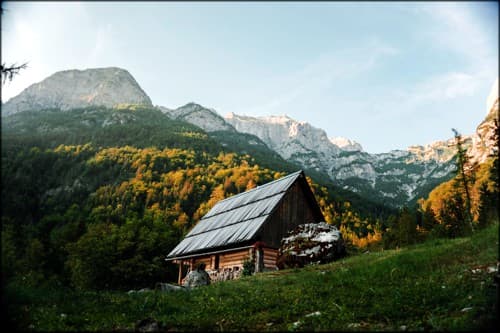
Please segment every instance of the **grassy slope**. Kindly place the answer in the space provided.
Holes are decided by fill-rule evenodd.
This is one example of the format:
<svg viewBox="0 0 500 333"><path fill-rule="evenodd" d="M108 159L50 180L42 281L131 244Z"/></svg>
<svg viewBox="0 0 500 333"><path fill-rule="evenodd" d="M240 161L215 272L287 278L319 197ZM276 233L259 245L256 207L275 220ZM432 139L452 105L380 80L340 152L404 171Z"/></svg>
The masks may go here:
<svg viewBox="0 0 500 333"><path fill-rule="evenodd" d="M290 330L402 330L404 325L409 330L492 330L497 326L495 304L497 296L492 273L488 273L487 267L495 266L498 258L498 222L471 237L451 240L436 240L404 249L364 254L347 258L331 264L310 266L303 269L278 271L216 284L187 292L182 291L169 293L151 292L129 294L122 292L54 292L11 288L7 288L8 315L21 330L32 326L36 330L132 330L136 321L150 316L165 325L164 329L209 331L220 330L275 330L279 331Z"/></svg>

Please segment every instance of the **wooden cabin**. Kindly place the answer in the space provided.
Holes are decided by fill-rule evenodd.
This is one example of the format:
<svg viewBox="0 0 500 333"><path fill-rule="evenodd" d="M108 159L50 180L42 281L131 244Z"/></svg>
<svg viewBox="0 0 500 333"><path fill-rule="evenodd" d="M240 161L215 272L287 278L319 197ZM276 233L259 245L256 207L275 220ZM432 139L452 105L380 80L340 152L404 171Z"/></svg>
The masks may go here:
<svg viewBox="0 0 500 333"><path fill-rule="evenodd" d="M243 262L250 260L255 263L255 272L277 269L276 261L281 240L290 231L300 224L324 221L324 217L302 170L289 175L220 201L201 219L185 237L168 255L166 260L179 264L179 272L178 283L180 284L184 275L198 264L203 261L212 279L219 280L225 273L224 279L239 275L243 271Z"/></svg>

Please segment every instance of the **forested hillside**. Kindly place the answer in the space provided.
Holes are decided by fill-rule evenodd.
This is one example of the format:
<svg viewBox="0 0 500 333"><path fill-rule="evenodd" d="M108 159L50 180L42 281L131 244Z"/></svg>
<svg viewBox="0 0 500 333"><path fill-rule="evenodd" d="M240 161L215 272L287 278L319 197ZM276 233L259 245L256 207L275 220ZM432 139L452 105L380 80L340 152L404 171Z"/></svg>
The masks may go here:
<svg viewBox="0 0 500 333"><path fill-rule="evenodd" d="M463 161L459 160L457 164L463 166L463 173L459 172L453 179L438 186L430 193L427 199L419 201L424 227L438 236L445 236L456 237L469 234L476 229L484 227L492 220L498 220L499 191L498 184L498 157L495 152L485 163L479 164L470 163L466 155L463 156ZM495 135L498 143L498 124Z"/></svg>
<svg viewBox="0 0 500 333"><path fill-rule="evenodd" d="M62 111L55 109L23 112L2 118L2 271L7 281L19 280L32 285L47 284L64 285L87 289L122 289L150 286L159 281L175 281L176 269L163 261L166 255L217 201L284 176L299 168L285 161L253 135L224 132L207 133L194 125L171 119L156 108L125 105L114 109L95 107ZM319 173L305 171L327 222L336 225L342 232L351 254L368 247L390 248L418 242L430 237L454 237L466 235L498 218L496 207L498 192L496 174L498 159L492 155L487 162L467 169L466 178L471 199L468 207L461 174L434 190L427 200L421 200L418 209L411 207L396 212L341 191Z"/></svg>
<svg viewBox="0 0 500 333"><path fill-rule="evenodd" d="M2 269L7 279L21 279L34 285L44 282L68 285L88 289L117 289L139 287L157 282L174 280L173 269L163 259L193 225L219 200L281 177L297 169L274 154L266 153L266 145L248 144L251 136L240 137L220 136L221 143L197 127L184 122L172 120L156 109L133 106L124 106L118 109L90 108L67 111L49 110L19 113L3 118L2 126ZM309 179L327 221L339 226L352 246L361 246L380 237L380 223L374 217L361 217L348 202L333 196L327 188Z"/></svg>

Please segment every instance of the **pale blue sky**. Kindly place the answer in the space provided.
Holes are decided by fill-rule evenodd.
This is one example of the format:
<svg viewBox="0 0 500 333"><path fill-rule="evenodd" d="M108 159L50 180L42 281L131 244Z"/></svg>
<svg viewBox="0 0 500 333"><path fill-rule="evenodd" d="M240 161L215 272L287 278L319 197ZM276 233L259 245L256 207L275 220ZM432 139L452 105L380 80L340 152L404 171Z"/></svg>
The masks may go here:
<svg viewBox="0 0 500 333"><path fill-rule="evenodd" d="M413 3L353 2L117 2L3 2L4 12L2 19L2 62L29 62L29 68L2 88L2 100L6 101L30 85L60 70L115 66L128 69L155 104L175 108L192 101L217 110L222 116L230 112L255 116L286 114L299 121L306 121L326 131L329 137L343 136L357 141L370 153L380 153L452 137L452 126L464 134L471 134L486 115L486 99L498 74L498 2L417 2Z"/></svg>

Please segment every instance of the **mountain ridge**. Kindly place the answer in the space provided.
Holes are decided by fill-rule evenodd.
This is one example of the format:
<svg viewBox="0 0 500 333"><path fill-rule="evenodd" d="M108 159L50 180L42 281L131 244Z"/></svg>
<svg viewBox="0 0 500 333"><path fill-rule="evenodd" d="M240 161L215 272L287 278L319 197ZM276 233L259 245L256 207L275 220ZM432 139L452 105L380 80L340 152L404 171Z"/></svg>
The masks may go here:
<svg viewBox="0 0 500 333"><path fill-rule="evenodd" d="M152 106L151 100L134 78L127 70L116 67L106 67L81 70L76 69L59 71L39 82L31 85L2 105L1 116L6 116L14 113L39 109L59 108L65 110L90 106L99 106L112 107L122 104L134 104L148 106Z"/></svg>
<svg viewBox="0 0 500 333"><path fill-rule="evenodd" d="M240 133L252 136L246 138L251 145L266 145L284 159L302 167L325 175L341 188L366 196L393 207L398 207L410 204L426 193L426 189L431 188L450 178L455 168L453 158L455 154L454 138L422 145L413 145L404 150L395 150L385 153L372 154L364 151L361 144L347 138L329 138L324 130L313 126L305 121L297 121L286 115L255 117L230 113L223 117L216 110L191 102L174 109L161 106L154 107L172 119L188 122L202 129L224 144L224 137ZM96 105L115 107L121 104L140 104L153 107L151 100L128 71L117 67L61 71L27 88L21 93L2 105L2 116L24 111L51 108L69 109ZM494 85L487 101L488 112L486 118L478 127L476 133L462 137L466 148L473 162L482 163L491 152L492 143L489 137L493 127L492 120L498 118L498 94Z"/></svg>

